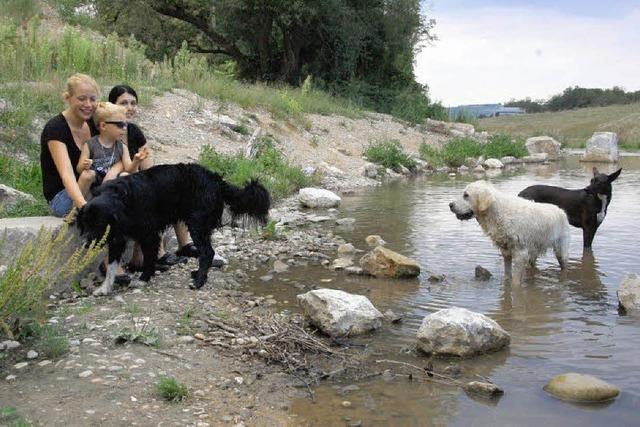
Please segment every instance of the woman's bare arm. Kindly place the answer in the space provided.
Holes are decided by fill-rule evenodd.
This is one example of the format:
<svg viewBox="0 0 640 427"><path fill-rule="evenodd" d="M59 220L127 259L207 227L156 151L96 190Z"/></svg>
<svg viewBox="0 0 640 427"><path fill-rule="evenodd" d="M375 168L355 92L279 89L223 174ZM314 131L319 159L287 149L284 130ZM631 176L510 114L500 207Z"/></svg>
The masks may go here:
<svg viewBox="0 0 640 427"><path fill-rule="evenodd" d="M90 169L93 160L89 158L90 152L89 145L85 143L82 148L81 153L78 164L76 167L76 170L79 174L86 170Z"/></svg>
<svg viewBox="0 0 640 427"><path fill-rule="evenodd" d="M64 187L76 207L81 207L85 205L86 201L81 192L75 177L74 171L68 152L66 145L62 142L57 140L49 140L47 144L58 173L61 178Z"/></svg>

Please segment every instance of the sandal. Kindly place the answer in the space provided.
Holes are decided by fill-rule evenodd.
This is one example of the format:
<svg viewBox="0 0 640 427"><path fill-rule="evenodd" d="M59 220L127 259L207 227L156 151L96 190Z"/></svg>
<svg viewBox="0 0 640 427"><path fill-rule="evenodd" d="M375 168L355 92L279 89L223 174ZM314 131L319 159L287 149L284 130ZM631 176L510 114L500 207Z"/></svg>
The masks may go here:
<svg viewBox="0 0 640 427"><path fill-rule="evenodd" d="M120 275L116 275L114 280L114 284L121 285L129 285L131 282L131 277L127 274L118 274Z"/></svg>
<svg viewBox="0 0 640 427"><path fill-rule="evenodd" d="M177 256L181 256L197 258L199 255L199 251L195 244L191 242L184 246L178 249L175 254Z"/></svg>
<svg viewBox="0 0 640 427"><path fill-rule="evenodd" d="M187 261L186 257L177 255L167 252L161 257L157 260L157 264L160 264L168 266L172 266L177 264L186 262Z"/></svg>

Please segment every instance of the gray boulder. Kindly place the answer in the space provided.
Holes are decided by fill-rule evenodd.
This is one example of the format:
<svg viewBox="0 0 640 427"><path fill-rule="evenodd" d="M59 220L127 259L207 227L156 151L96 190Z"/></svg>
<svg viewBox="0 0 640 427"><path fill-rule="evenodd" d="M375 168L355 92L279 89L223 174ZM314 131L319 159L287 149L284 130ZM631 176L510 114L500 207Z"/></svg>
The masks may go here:
<svg viewBox="0 0 640 427"><path fill-rule="evenodd" d="M640 279L635 273L628 273L624 278L618 289L617 294L619 300L619 304L622 309L626 311L636 311L640 312Z"/></svg>
<svg viewBox="0 0 640 427"><path fill-rule="evenodd" d="M8 208L20 202L34 202L35 198L31 195L20 191L6 185L0 184L0 207Z"/></svg>
<svg viewBox="0 0 640 427"><path fill-rule="evenodd" d="M343 291L332 289L318 289L297 296L297 300L303 311L313 324L325 333L331 336L349 336L361 334L379 328L382 324L383 314L375 308L366 296L349 294Z"/></svg>
<svg viewBox="0 0 640 427"><path fill-rule="evenodd" d="M451 356L468 357L500 350L510 343L510 336L498 323L486 316L463 308L454 307L448 309L444 309L425 317L422 324L417 333L417 344L418 348L428 354L439 356Z"/></svg>
<svg viewBox="0 0 640 427"><path fill-rule="evenodd" d="M484 161L484 166L489 169L499 169L504 168L504 164L499 160L494 158L490 158Z"/></svg>
<svg viewBox="0 0 640 427"><path fill-rule="evenodd" d="M561 153L561 144L553 138L548 136L539 136L533 137L527 139L525 144L528 151L529 155L534 155L540 153L546 153L549 160L556 160L560 157Z"/></svg>
<svg viewBox="0 0 640 427"><path fill-rule="evenodd" d="M472 124L464 123L454 122L450 124L451 133L453 136L453 130L457 131L462 132L463 136L471 136L475 134L475 129L473 125Z"/></svg>
<svg viewBox="0 0 640 427"><path fill-rule="evenodd" d="M599 402L611 400L618 396L620 392L618 388L594 376L576 373L565 373L554 377L543 388L546 392L562 400L577 402Z"/></svg>
<svg viewBox="0 0 640 427"><path fill-rule="evenodd" d="M329 208L339 206L341 199L338 195L328 190L324 189L307 187L299 190L298 199L300 203L304 206L312 208Z"/></svg>
<svg viewBox="0 0 640 427"><path fill-rule="evenodd" d="M372 163L366 163L364 167L363 168L363 176L368 177L366 178L376 179L378 175L378 166Z"/></svg>
<svg viewBox="0 0 640 427"><path fill-rule="evenodd" d="M618 162L619 157L618 142L618 137L616 133L610 132L595 132L587 142L585 153L581 159L581 161L588 162L608 162L613 163Z"/></svg>

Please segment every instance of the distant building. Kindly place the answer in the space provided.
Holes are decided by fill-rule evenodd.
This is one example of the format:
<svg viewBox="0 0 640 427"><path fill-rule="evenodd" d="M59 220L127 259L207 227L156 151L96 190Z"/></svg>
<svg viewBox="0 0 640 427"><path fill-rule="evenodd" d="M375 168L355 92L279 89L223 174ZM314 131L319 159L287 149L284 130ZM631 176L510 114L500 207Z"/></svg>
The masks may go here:
<svg viewBox="0 0 640 427"><path fill-rule="evenodd" d="M475 104L473 105L464 105L455 107L451 107L448 109L449 117L453 120L460 115L470 116L476 118L506 116L512 116L525 114L525 110L519 107L506 107L501 104Z"/></svg>

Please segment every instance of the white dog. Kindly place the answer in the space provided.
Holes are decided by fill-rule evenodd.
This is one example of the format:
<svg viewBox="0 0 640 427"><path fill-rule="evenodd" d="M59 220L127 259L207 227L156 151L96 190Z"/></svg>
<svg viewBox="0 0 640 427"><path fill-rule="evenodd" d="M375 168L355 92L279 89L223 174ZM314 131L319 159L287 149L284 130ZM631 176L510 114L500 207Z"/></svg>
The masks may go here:
<svg viewBox="0 0 640 427"><path fill-rule="evenodd" d="M545 253L551 246L562 269L567 266L570 234L567 216L563 210L554 205L543 203L536 203L522 198L501 193L488 182L480 180L469 184L465 189L462 199L450 203L450 208L461 221L475 217L485 233L489 236L502 253L506 277L511 276L513 285L519 285L522 279L527 265L535 265L536 258ZM513 262L513 272L511 267Z"/></svg>

